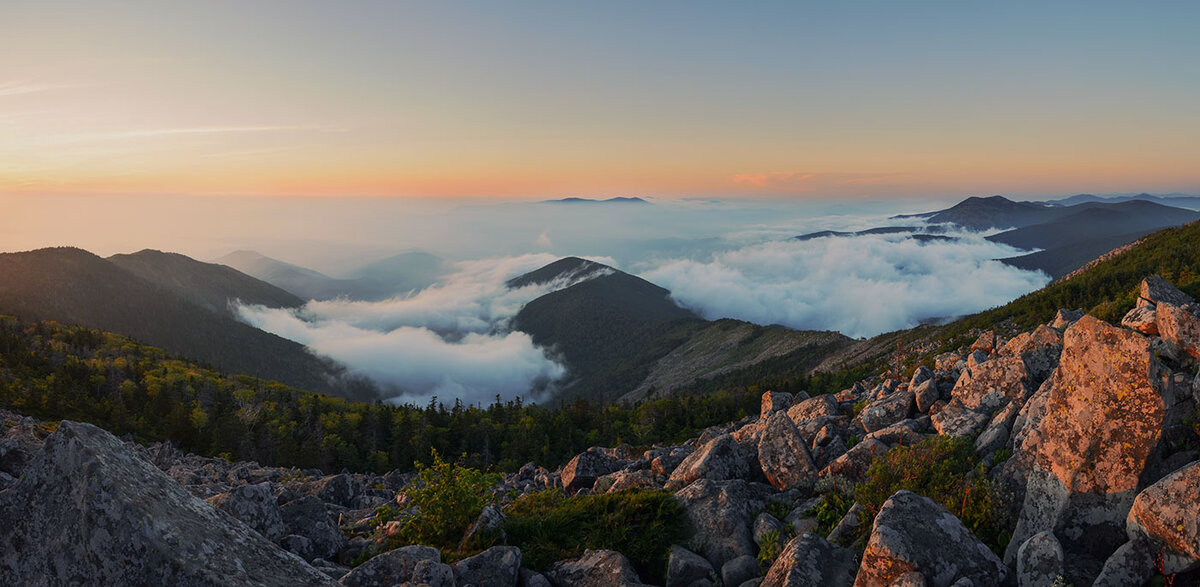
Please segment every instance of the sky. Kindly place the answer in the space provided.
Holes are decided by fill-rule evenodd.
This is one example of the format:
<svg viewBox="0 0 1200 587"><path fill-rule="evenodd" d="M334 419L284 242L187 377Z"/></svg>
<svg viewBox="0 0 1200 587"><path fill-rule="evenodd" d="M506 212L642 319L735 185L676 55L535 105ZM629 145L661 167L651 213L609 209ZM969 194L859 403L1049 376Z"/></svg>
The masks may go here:
<svg viewBox="0 0 1200 587"><path fill-rule="evenodd" d="M754 2L344 2L310 0L171 2L154 0L57 2L6 0L0 7L0 194L32 196L71 194L130 195L516 198L642 196L802 199L955 197L975 194L1048 195L1083 192L1200 192L1200 34L1200 4L1193 2Z"/></svg>

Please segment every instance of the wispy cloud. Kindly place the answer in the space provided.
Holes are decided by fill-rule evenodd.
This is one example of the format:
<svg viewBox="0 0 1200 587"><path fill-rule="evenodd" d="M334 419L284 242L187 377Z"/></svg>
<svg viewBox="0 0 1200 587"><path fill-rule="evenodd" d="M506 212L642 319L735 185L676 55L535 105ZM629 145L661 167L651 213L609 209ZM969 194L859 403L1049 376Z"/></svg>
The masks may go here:
<svg viewBox="0 0 1200 587"><path fill-rule="evenodd" d="M296 150L298 146L282 146L275 147L216 152L203 155L200 157L209 158L246 157L251 156Z"/></svg>
<svg viewBox="0 0 1200 587"><path fill-rule="evenodd" d="M25 81L13 82L0 83L0 97L14 96L38 93L56 90L92 87L96 84L53 84L37 83Z"/></svg>
<svg viewBox="0 0 1200 587"><path fill-rule="evenodd" d="M114 141L187 135L247 134L256 133L302 132L346 132L345 128L305 125L249 125L241 126L174 127L105 132L66 134L53 137L50 141L58 143L91 142Z"/></svg>

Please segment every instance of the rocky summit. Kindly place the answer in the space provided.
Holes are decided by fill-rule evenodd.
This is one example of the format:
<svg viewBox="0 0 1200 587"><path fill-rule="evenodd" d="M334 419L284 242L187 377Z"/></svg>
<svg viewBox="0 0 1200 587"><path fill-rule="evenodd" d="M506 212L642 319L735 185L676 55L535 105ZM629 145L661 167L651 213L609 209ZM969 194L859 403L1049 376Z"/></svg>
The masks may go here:
<svg viewBox="0 0 1200 587"><path fill-rule="evenodd" d="M406 541L403 522L419 514L413 500L428 483L412 473L334 475L184 454L169 444L140 445L85 423L45 423L7 411L0 415L0 582L6 585L268 585L591 586L664 584L671 587L849 585L859 586L1140 585L1155 579L1179 586L1200 581L1200 445L1196 422L1200 385L1200 305L1165 280L1153 276L1142 283L1136 305L1118 325L1065 309L1030 331L995 329L906 371L892 370L829 395L763 393L761 408L741 420L710 428L685 442L637 451L627 445L589 448L554 472L532 464L490 482L493 499L451 550ZM518 546L530 530L515 523L524 495L544 499L558 500L663 494L676 506L684 527L649 569L632 533L604 548L580 547L570 555L547 559L547 548ZM947 474L960 461L968 468Z"/></svg>

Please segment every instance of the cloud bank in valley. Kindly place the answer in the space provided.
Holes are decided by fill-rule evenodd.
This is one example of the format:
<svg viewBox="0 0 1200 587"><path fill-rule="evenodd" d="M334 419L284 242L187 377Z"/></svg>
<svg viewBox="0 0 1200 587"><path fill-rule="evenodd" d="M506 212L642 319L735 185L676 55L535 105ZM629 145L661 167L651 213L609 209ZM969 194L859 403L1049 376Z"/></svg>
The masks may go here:
<svg viewBox="0 0 1200 587"><path fill-rule="evenodd" d="M574 281L567 279L509 290L505 281L557 260L550 254L531 254L517 257L463 262L441 283L410 296L375 302L342 300L314 301L297 310L244 306L237 307L240 315L247 323L305 345L317 354L331 358L379 383L395 401L422 403L435 396L447 401L456 397L467 403L488 403L498 395L505 399L529 395L531 389L545 389L566 374L566 368L533 342L528 334L510 331L507 324L525 303L542 295L571 285ZM612 259L592 258L600 263L613 264Z"/></svg>
<svg viewBox="0 0 1200 587"><path fill-rule="evenodd" d="M641 276L670 290L675 301L709 319L734 318L761 324L778 324L799 329L836 330L858 338L913 326L921 322L971 313L1004 303L1045 285L1050 280L1044 274L1016 269L992 259L1017 255L1017 250L987 241L977 234L964 233L955 241L922 242L896 236L831 237L802 241L779 241L756 244L715 254L709 261L671 260L641 272Z"/></svg>

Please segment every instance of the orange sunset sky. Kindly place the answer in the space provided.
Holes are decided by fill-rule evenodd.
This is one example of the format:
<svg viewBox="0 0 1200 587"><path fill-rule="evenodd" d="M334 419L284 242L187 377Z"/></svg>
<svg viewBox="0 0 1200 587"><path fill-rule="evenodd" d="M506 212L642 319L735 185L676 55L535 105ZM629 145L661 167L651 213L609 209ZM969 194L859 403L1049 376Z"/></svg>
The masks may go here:
<svg viewBox="0 0 1200 587"><path fill-rule="evenodd" d="M0 193L554 197L558 196L907 197L999 193L1035 196L1084 192L1200 192L1200 3L1186 2L1122 3L843 3L445 2L50 2L15 0L0 9Z"/></svg>

